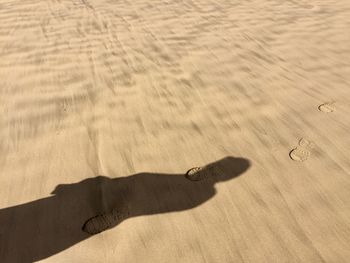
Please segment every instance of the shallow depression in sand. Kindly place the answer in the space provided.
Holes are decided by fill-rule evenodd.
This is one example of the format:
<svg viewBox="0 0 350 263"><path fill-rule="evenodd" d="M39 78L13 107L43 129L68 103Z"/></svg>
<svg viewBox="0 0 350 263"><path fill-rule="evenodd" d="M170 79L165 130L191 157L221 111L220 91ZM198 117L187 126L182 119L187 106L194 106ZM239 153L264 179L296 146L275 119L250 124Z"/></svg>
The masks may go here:
<svg viewBox="0 0 350 263"><path fill-rule="evenodd" d="M186 174L186 178L192 181L199 181L205 179L205 173L203 173L203 168L201 167L193 167L195 168L191 168Z"/></svg>
<svg viewBox="0 0 350 263"><path fill-rule="evenodd" d="M113 212L102 214L103 215L98 215L87 220L84 224L82 228L83 231L91 235L97 234L115 226L123 220L126 216L126 215L119 213L116 211L111 211Z"/></svg>
<svg viewBox="0 0 350 263"><path fill-rule="evenodd" d="M291 151L289 155L292 160L301 162L305 161L309 158L310 154L310 151L303 147L296 147Z"/></svg>
<svg viewBox="0 0 350 263"><path fill-rule="evenodd" d="M319 111L326 113L330 113L335 111L335 108L334 103L325 103L323 104L322 104L318 107Z"/></svg>

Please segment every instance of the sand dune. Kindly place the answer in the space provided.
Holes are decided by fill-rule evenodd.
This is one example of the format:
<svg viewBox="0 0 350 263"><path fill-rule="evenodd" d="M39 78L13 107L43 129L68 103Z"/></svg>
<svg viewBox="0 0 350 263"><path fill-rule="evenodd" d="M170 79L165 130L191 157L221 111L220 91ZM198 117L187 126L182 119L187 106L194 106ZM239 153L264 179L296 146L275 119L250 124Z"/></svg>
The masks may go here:
<svg viewBox="0 0 350 263"><path fill-rule="evenodd" d="M347 262L350 257L350 71L350 2L345 0L236 1L220 0L177 1L55 0L2 0L0 7L0 262L9 262L191 262ZM191 168L231 157L249 162L249 169L230 168L232 178L203 189L196 185L192 193L182 174ZM137 198L121 202L129 204L130 218L101 233L89 236L80 229L84 222L95 215L108 213L115 208L109 202L120 196ZM124 177L139 183L132 195L126 194L120 188ZM64 184L68 190L55 192ZM180 206L188 201L194 206ZM169 176L178 176L176 180L168 180Z"/></svg>

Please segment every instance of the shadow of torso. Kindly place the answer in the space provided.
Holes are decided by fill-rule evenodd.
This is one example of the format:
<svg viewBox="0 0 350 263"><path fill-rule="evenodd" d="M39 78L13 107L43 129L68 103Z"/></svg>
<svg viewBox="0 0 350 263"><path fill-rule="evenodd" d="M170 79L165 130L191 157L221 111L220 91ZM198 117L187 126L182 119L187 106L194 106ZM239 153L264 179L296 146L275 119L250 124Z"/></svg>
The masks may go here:
<svg viewBox="0 0 350 263"><path fill-rule="evenodd" d="M215 195L216 191L213 182L207 180L196 182L189 181L182 175L168 175L143 173L135 175L131 177L127 177L118 179L112 184L108 184L104 187L105 191L105 204L107 204L107 210L114 209L122 211L127 210L131 217L161 213L176 212L193 208L205 202Z"/></svg>

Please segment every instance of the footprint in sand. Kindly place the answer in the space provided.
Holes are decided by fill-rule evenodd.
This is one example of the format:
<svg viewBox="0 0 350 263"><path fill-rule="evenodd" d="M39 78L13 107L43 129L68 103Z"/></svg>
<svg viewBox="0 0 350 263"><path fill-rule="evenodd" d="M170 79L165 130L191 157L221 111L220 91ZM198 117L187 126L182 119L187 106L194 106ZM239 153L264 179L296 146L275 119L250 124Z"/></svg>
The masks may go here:
<svg viewBox="0 0 350 263"><path fill-rule="evenodd" d="M187 171L185 175L186 178L191 181L199 181L209 179L210 177L213 178L219 176L223 171L218 166L206 165L208 166L200 167L194 167Z"/></svg>
<svg viewBox="0 0 350 263"><path fill-rule="evenodd" d="M296 147L291 151L289 155L292 160L301 162L306 161L309 157L310 156L310 152L306 149L302 147Z"/></svg>
<svg viewBox="0 0 350 263"><path fill-rule="evenodd" d="M84 224L82 230L87 233L91 235L93 235L104 231L117 225L122 221L129 215L125 214L122 214L115 210L113 210L109 213L105 213L105 214L98 215L87 220Z"/></svg>
<svg viewBox="0 0 350 263"><path fill-rule="evenodd" d="M300 162L306 161L310 156L310 151L314 146L313 142L310 141L303 138L299 140L299 146L290 151L289 155L292 160Z"/></svg>
<svg viewBox="0 0 350 263"><path fill-rule="evenodd" d="M207 179L210 177L218 175L221 172L214 167L207 166L203 167L195 167L190 169L185 175L186 178L192 181L199 181Z"/></svg>
<svg viewBox="0 0 350 263"><path fill-rule="evenodd" d="M194 167L187 171L186 175L184 176L188 179L192 181L199 181L204 179L208 176L205 175L207 174L203 172L203 167Z"/></svg>
<svg viewBox="0 0 350 263"><path fill-rule="evenodd" d="M305 138L301 138L298 143L299 145L300 146L306 148L314 148L314 144L313 142L306 139Z"/></svg>
<svg viewBox="0 0 350 263"><path fill-rule="evenodd" d="M323 104L322 104L318 107L319 111L326 113L330 113L336 110L335 109L334 103L325 103Z"/></svg>

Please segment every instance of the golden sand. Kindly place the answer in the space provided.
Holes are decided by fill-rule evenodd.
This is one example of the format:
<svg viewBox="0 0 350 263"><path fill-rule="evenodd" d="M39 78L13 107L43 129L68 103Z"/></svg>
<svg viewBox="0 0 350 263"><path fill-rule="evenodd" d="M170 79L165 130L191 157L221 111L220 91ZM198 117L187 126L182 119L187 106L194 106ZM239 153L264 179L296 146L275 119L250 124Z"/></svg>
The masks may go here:
<svg viewBox="0 0 350 263"><path fill-rule="evenodd" d="M0 262L5 263L42 261L47 262L114 262L219 263L350 262L350 0L293 0L287 1L265 0L130 1L104 0L2 0L0 4ZM185 181L183 174L192 167L200 167L231 156L228 172L233 178L213 183ZM107 231L91 236L82 231L83 222L97 215L115 211L112 199L134 215ZM301 137L314 143L306 160L296 163L289 155ZM249 162L249 168L240 166L243 159Z"/></svg>

